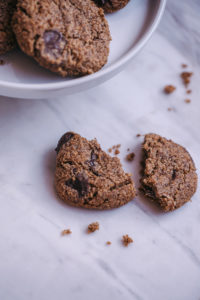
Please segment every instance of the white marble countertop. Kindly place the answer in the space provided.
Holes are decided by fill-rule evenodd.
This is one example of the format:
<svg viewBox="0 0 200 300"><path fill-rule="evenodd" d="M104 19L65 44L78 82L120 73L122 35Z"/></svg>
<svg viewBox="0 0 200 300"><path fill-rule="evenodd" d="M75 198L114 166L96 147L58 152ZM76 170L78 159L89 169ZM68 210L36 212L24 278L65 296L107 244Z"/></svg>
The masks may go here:
<svg viewBox="0 0 200 300"><path fill-rule="evenodd" d="M0 216L0 299L5 300L41 300L117 299L166 300L200 300L200 196L199 189L190 203L174 212L165 214L161 212L147 200L139 196L124 207L110 211L90 211L69 207L56 198L53 186L53 175L55 164L55 146L58 139L65 131L72 130L90 138L96 137L104 149L118 143L122 144L120 157L126 170L133 173L138 187L138 175L142 137L136 139L136 134L154 132L170 138L184 146L190 151L198 170L200 165L200 91L199 87L200 77L200 23L199 18L200 0L182 1L169 0L165 13L158 30L145 48L122 73L106 83L92 90L62 99L31 101L0 98L0 190L1 205ZM188 105L184 101L187 97L179 75L182 63L186 63L194 74L191 85L192 93L189 98L193 101ZM88 236L85 231L88 223L99 220L101 230ZM121 236L127 233L134 238L134 243L127 248L121 246ZM133 164L125 163L126 148L130 148L137 154ZM169 96L164 95L162 90L165 85L172 83L177 87L176 92ZM61 237L60 232L66 228L71 228L72 235ZM104 245L109 240L113 242L111 246ZM169 107L174 109L168 112Z"/></svg>

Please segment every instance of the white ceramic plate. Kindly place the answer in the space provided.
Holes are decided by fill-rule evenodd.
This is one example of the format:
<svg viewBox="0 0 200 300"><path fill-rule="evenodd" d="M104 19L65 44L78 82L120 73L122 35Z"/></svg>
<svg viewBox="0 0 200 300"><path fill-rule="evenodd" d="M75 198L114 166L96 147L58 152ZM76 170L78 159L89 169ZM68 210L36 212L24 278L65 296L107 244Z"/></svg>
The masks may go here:
<svg viewBox="0 0 200 300"><path fill-rule="evenodd" d="M112 41L110 47L110 53L108 63L101 70L94 74L75 79L66 78L62 78L39 66L36 62L19 51L15 51L11 52L5 56L6 64L0 67L0 94L6 96L12 97L37 99L47 98L75 93L95 86L107 80L122 70L128 63L141 49L146 43L153 33L158 25L164 10L166 0L131 0L129 4L122 10L113 14L107 15L108 20L112 37Z"/></svg>

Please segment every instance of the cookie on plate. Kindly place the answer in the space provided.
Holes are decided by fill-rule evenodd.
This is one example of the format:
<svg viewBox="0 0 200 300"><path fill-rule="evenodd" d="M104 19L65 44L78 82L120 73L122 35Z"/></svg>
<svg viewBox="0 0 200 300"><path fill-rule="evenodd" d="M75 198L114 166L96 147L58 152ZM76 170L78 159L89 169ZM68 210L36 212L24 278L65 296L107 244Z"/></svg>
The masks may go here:
<svg viewBox="0 0 200 300"><path fill-rule="evenodd" d="M109 209L119 207L127 203L134 198L136 194L134 184L131 178L130 174L125 173L122 168L120 161L117 157L111 157L101 149L96 139L90 141L73 132L66 132L60 140L56 149L57 153L55 179L55 186L58 196L63 200L69 204L75 206L93 209Z"/></svg>
<svg viewBox="0 0 200 300"><path fill-rule="evenodd" d="M103 8L105 13L112 13L119 10L123 8L127 5L130 0L93 0L98 6Z"/></svg>
<svg viewBox="0 0 200 300"><path fill-rule="evenodd" d="M54 0L56 1L48 0L39 1L37 0L18 0L17 9L13 17L13 29L20 47L26 54L32 57L42 66L65 77L68 76L80 76L93 73L99 70L106 64L109 53L109 45L111 38L108 24L104 16L103 10L99 8L90 0Z"/></svg>
<svg viewBox="0 0 200 300"><path fill-rule="evenodd" d="M13 49L16 45L16 41L12 30L11 23L12 16L14 11L16 7L16 1L18 0L0 0L0 54L4 54L9 51Z"/></svg>
<svg viewBox="0 0 200 300"><path fill-rule="evenodd" d="M168 140L156 134L147 134L143 143L144 161L143 177L141 181L141 189L143 190L144 194L155 200L164 211L171 211L182 206L184 204L189 201L196 190L197 186L197 176L194 163L190 155L186 149L170 140Z"/></svg>

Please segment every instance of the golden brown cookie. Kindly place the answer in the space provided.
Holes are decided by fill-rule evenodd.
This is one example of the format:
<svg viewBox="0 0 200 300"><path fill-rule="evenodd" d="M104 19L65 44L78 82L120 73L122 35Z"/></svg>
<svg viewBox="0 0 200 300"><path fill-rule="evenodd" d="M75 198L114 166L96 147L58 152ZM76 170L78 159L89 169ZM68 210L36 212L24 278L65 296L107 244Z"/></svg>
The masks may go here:
<svg viewBox="0 0 200 300"><path fill-rule="evenodd" d="M93 73L97 71L103 67L107 61L109 53L109 44L111 39L108 24L104 16L103 10L99 8L90 0L45 0L41 1L35 0L19 0L16 11L13 17L13 28L20 48L28 55L32 57L42 66L63 76L80 76Z"/></svg>
<svg viewBox="0 0 200 300"><path fill-rule="evenodd" d="M123 8L127 5L130 0L93 0L98 6L103 8L105 13L112 13L119 10Z"/></svg>
<svg viewBox="0 0 200 300"><path fill-rule="evenodd" d="M0 0L0 54L3 54L13 49L16 45L16 41L12 30L11 23L12 16L16 6L16 1L18 0Z"/></svg>
<svg viewBox="0 0 200 300"><path fill-rule="evenodd" d="M72 132L67 132L60 140L56 149L57 153L55 179L55 186L58 196L70 205L93 209L109 209L121 206L127 203L134 198L136 193L131 176L123 171L120 161L117 157L112 157L110 156L102 150L96 140L89 141L79 135Z"/></svg>
<svg viewBox="0 0 200 300"><path fill-rule="evenodd" d="M144 158L144 162L143 177L141 181L142 184L141 189L143 190L144 194L155 200L164 211L171 211L180 207L191 199L197 188L197 176L194 163L190 155L186 149L170 140L168 140L156 134L146 134L143 146Z"/></svg>

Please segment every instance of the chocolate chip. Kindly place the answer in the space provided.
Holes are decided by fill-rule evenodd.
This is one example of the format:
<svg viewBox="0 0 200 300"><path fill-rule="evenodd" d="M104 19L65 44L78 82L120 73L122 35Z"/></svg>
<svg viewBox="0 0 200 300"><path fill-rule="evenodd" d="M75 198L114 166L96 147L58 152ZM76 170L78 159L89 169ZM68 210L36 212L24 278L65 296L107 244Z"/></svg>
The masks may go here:
<svg viewBox="0 0 200 300"><path fill-rule="evenodd" d="M90 160L87 160L85 163L89 165L91 168L95 167L95 162L98 157L94 152L94 150L91 151Z"/></svg>
<svg viewBox="0 0 200 300"><path fill-rule="evenodd" d="M89 162L90 166L93 166L91 167L95 166L95 162L97 158L97 156L94 152L94 150L92 150L91 154L91 158Z"/></svg>
<svg viewBox="0 0 200 300"><path fill-rule="evenodd" d="M57 153L57 155L63 145L69 141L74 135L74 133L70 132L65 133L62 137L61 137L55 150Z"/></svg>
<svg viewBox="0 0 200 300"><path fill-rule="evenodd" d="M75 179L74 181L71 179L70 179L64 183L69 187L70 187L78 192L80 198L81 197L82 197L88 193L89 187L88 181L86 176L83 174L78 174Z"/></svg>
<svg viewBox="0 0 200 300"><path fill-rule="evenodd" d="M50 31L45 31L43 36L45 43L46 48L50 49L54 49L58 47L59 47L59 43L62 38L62 34L59 32L55 30L48 30Z"/></svg>
<svg viewBox="0 0 200 300"><path fill-rule="evenodd" d="M57 56L61 54L64 47L66 43L62 34L56 30L49 30L44 32L43 37L45 45L46 51L50 54Z"/></svg>
<svg viewBox="0 0 200 300"><path fill-rule="evenodd" d="M176 170L173 170L172 175L172 180L175 180L176 176Z"/></svg>
<svg viewBox="0 0 200 300"><path fill-rule="evenodd" d="M102 7L107 4L110 4L108 5L113 6L112 1L113 0L94 0L94 1L98 6Z"/></svg>
<svg viewBox="0 0 200 300"><path fill-rule="evenodd" d="M77 168L73 168L73 173L76 174L77 172Z"/></svg>

